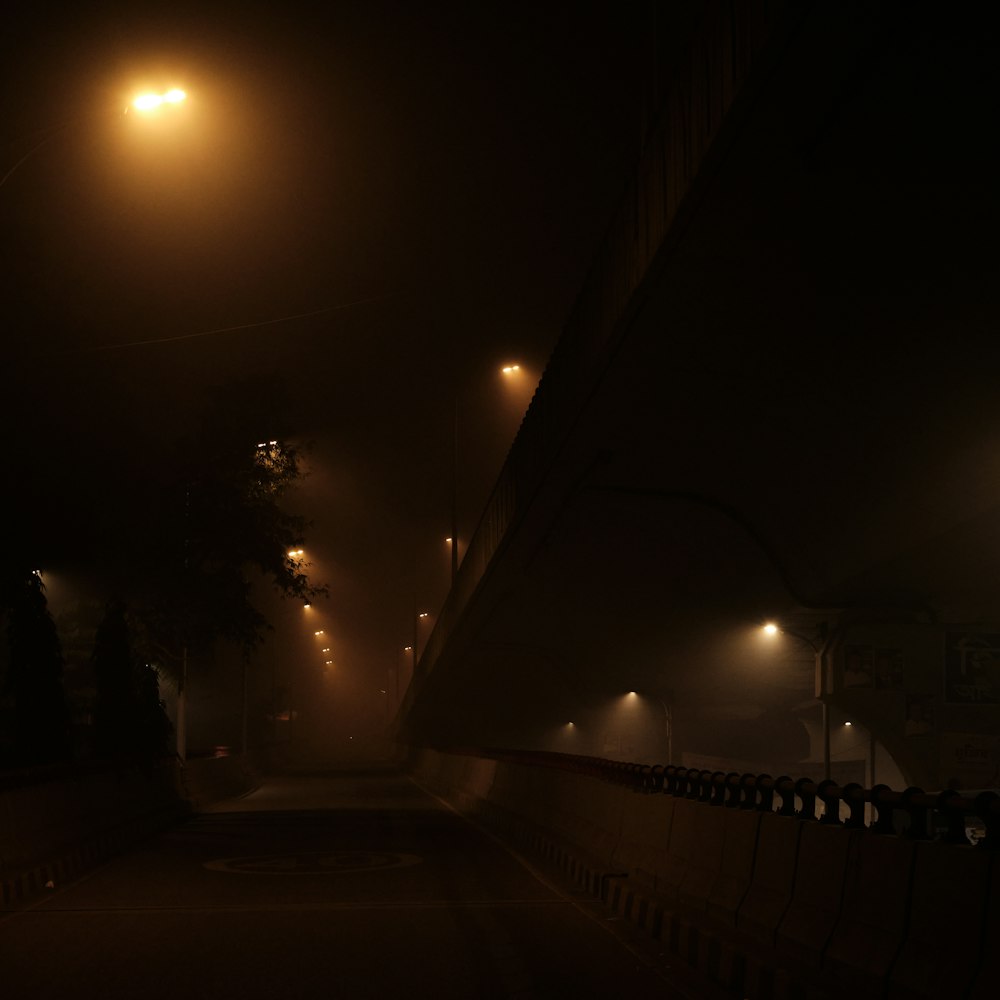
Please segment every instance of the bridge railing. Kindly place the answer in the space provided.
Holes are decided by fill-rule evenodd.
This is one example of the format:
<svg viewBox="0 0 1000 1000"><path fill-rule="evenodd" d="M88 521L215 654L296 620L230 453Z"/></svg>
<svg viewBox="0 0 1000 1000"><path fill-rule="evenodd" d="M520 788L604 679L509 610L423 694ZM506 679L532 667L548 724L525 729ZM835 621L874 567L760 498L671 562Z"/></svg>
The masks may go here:
<svg viewBox="0 0 1000 1000"><path fill-rule="evenodd" d="M967 846L973 842L982 849L1000 849L1000 794L989 789L966 795L956 790L928 793L917 786L898 791L881 784L868 789L855 782L842 786L831 780L816 782L809 778L692 769L671 765L651 765L541 751L497 750L449 750L458 753L532 766L554 768L624 786L638 793L690 799L723 808L769 812L886 835L901 835L913 840L938 840L944 843ZM982 835L970 839L969 828L978 828Z"/></svg>
<svg viewBox="0 0 1000 1000"><path fill-rule="evenodd" d="M958 793L929 794L807 780L624 762L559 753L493 749L414 749L410 764L415 775L463 813L473 816L519 850L540 859L656 939L673 968L687 967L712 985L710 994L770 1000L870 997L979 1000L996 997L1000 973L1000 856L997 851L1000 798L992 791L967 799ZM977 823L986 831L978 846L970 846L965 827ZM864 806L872 806L873 822L865 824Z"/></svg>

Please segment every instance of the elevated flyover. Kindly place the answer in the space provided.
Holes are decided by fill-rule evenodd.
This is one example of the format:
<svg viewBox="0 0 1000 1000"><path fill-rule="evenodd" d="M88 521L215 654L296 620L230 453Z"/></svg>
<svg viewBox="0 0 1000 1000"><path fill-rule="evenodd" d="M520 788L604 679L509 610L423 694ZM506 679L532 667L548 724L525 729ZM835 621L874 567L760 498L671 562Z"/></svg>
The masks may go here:
<svg viewBox="0 0 1000 1000"><path fill-rule="evenodd" d="M556 348L420 662L399 719L401 740L416 745L543 749L663 763L807 774L894 785L993 787L1000 777L1000 634L995 556L1000 550L1000 422L994 309L997 151L990 124L997 98L991 24L925 4L708 4L683 57L675 59L633 180ZM782 626L775 637L762 634L766 619Z"/></svg>

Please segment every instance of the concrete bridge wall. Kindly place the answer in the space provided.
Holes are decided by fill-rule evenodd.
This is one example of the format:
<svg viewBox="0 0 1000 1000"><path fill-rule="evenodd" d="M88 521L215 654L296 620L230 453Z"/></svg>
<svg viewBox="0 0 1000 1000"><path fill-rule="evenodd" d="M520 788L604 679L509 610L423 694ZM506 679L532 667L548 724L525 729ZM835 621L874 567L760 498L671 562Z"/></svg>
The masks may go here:
<svg viewBox="0 0 1000 1000"><path fill-rule="evenodd" d="M979 1000L996 995L1000 946L1000 868L995 850L877 833L761 809L721 808L685 797L643 793L596 776L502 759L420 750L411 759L414 776L459 810L492 828L521 850L552 862L623 917L638 924L686 964L733 995L743 997L969 997Z"/></svg>

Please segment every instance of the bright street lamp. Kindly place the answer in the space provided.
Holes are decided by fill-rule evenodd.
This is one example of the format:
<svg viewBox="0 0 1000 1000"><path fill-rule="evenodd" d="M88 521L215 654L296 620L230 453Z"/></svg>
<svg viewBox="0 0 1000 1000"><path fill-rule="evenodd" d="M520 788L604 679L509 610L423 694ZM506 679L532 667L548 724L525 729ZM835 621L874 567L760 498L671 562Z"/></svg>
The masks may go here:
<svg viewBox="0 0 1000 1000"><path fill-rule="evenodd" d="M658 704L663 713L666 748L666 764L673 764L673 714L672 710L673 692L671 691L662 697L643 691L641 697L653 701ZM638 700L640 696L638 691L632 690L627 693L627 697L632 701Z"/></svg>
<svg viewBox="0 0 1000 1000"><path fill-rule="evenodd" d="M451 495L451 533L447 541L450 545L451 581L453 585L457 576L459 560L458 499L459 403L459 393L456 387L454 398L452 429L452 472ZM500 371L503 376L508 378L521 373L521 365L512 362L501 367Z"/></svg>
<svg viewBox="0 0 1000 1000"><path fill-rule="evenodd" d="M173 88L161 94L151 93L144 93L135 97L130 106L140 112L151 112L159 110L165 105L169 106L179 104L186 100L186 92L179 88Z"/></svg>
<svg viewBox="0 0 1000 1000"><path fill-rule="evenodd" d="M825 652L830 642L825 621L816 627L816 639L772 622L767 622L762 627L762 631L769 639L782 635L788 635L807 645L813 654L816 686L821 707L821 718L823 745L823 761L824 779L829 781L831 773L831 747L830 714L826 678L826 661Z"/></svg>
<svg viewBox="0 0 1000 1000"><path fill-rule="evenodd" d="M75 128L101 118L101 111L94 114L87 113L39 130L33 134L42 136L13 163L0 178L0 189L4 186L14 173L37 152L59 136L65 134ZM166 108L175 108L187 100L187 94L183 89L174 87L160 94L146 93L136 96L130 104L125 107L124 115L132 109L141 114L148 116Z"/></svg>

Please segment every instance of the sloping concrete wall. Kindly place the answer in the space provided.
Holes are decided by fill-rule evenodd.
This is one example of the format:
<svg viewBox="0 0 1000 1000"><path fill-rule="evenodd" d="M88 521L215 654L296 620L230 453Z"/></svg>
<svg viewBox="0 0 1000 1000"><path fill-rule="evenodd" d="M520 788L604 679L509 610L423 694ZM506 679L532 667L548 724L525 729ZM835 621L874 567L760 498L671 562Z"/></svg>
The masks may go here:
<svg viewBox="0 0 1000 1000"><path fill-rule="evenodd" d="M992 996L994 955L1000 953L1000 899L989 888L1000 872L999 851L934 841L921 842L764 810L732 808L657 792L646 794L627 785L554 767L422 750L410 757L414 777L459 809L498 832L506 840L555 864L619 914L641 926L695 973L735 996L755 999L854 996L933 997Z"/></svg>

